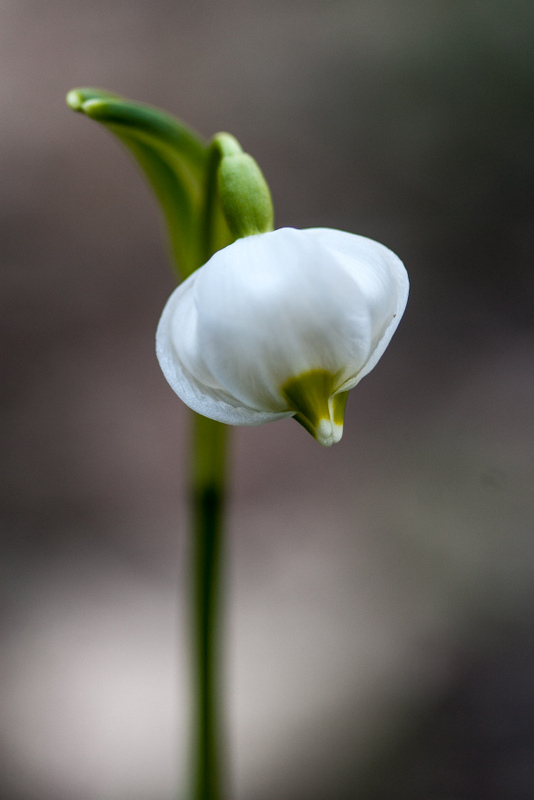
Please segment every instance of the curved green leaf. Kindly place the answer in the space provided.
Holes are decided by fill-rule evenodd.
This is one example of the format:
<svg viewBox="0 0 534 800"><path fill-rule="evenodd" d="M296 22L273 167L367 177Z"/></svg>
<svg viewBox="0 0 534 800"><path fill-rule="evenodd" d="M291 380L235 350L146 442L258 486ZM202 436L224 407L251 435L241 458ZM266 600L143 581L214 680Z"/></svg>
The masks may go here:
<svg viewBox="0 0 534 800"><path fill-rule="evenodd" d="M150 106L126 100L115 94L100 89L84 88L72 90L67 96L67 104L73 109L104 125L127 147L142 169L158 200L165 216L173 257L180 275L186 277L204 263L209 246L206 242L206 186L209 179L208 171L208 148L201 138L170 114Z"/></svg>

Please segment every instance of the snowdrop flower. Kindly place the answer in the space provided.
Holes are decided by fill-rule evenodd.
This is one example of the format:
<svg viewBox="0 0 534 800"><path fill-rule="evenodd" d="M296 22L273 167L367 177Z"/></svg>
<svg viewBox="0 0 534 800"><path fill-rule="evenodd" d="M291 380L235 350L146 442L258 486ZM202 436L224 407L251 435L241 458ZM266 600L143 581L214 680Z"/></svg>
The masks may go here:
<svg viewBox="0 0 534 800"><path fill-rule="evenodd" d="M217 253L173 292L165 307L156 334L157 356L167 381L182 400L200 414L231 425L256 425L293 415L322 445L330 445L341 439L346 394L376 365L395 331L406 306L409 285L406 270L398 257L384 246L365 237L324 228L301 230L285 228L238 239Z"/></svg>

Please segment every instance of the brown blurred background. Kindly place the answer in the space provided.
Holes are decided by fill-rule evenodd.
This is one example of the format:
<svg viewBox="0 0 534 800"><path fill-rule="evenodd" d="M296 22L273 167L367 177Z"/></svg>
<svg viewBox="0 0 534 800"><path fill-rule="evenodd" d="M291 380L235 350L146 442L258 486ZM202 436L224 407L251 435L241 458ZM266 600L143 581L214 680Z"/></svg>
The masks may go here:
<svg viewBox="0 0 534 800"><path fill-rule="evenodd" d="M188 414L161 376L152 347L158 316L173 285L156 205L128 157L99 126L66 110L63 95L75 85L97 85L173 111L206 136L227 129L257 158L273 190L278 226L331 226L378 238L404 258L413 287L406 316L380 365L350 396L344 439L324 451L292 421L234 431L226 582L229 796L235 800L530 800L534 795L534 433L533 429L534 5L528 0L113 0L88 2L0 0L0 260L2 271L4 474L2 482L0 800L171 800L186 783L187 719L187 512L185 501Z"/></svg>

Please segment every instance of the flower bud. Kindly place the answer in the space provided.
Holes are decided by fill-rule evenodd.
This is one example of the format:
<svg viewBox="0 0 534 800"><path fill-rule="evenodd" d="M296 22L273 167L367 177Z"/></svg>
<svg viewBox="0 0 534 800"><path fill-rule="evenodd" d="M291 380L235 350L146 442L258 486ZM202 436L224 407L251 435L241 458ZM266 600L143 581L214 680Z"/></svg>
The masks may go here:
<svg viewBox="0 0 534 800"><path fill-rule="evenodd" d="M217 174L217 181L219 198L226 221L232 234L235 238L273 231L273 207L268 185L256 161L243 151L236 139L230 134L222 132L214 137L212 145L218 152L220 159Z"/></svg>
<svg viewBox="0 0 534 800"><path fill-rule="evenodd" d="M242 238L217 253L173 292L165 307L157 330L156 347L159 363L171 387L185 403L200 414L230 425L256 425L293 415L322 445L331 445L341 438L346 394L375 366L393 335L406 306L409 285L406 270L398 257L384 246L365 237L330 229L284 229Z"/></svg>

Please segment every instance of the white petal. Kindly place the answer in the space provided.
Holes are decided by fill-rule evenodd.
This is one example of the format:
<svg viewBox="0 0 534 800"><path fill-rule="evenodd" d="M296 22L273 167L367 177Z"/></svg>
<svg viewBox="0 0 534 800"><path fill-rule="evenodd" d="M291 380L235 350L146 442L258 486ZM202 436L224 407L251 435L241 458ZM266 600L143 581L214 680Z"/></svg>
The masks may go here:
<svg viewBox="0 0 534 800"><path fill-rule="evenodd" d="M397 326L405 307L409 283L402 263L391 251L374 241L348 233L326 229L297 230L288 228L241 239L220 251L173 293L165 308L157 331L157 354L168 382L185 403L200 413L230 424L255 425L293 414L281 389L287 380L313 370L324 370L334 377L335 393L352 387L376 364Z"/></svg>
<svg viewBox="0 0 534 800"><path fill-rule="evenodd" d="M409 279L404 265L397 255L383 245L371 239L358 235L332 229L307 229L308 233L314 236L322 243L346 257L345 265L357 281L365 296L374 322L373 329L373 340L370 356L357 375L345 385L344 389L352 388L366 375L372 370L386 349L401 319L407 304L409 289Z"/></svg>
<svg viewBox="0 0 534 800"><path fill-rule="evenodd" d="M247 406L282 411L287 407L279 389L288 378L320 367L334 374L342 372L345 379L367 361L371 346L372 329L368 305L358 285L339 261L338 255L324 247L304 231L282 229L275 232L242 239L216 254L202 270L195 288L198 313L198 349L204 363L216 382Z"/></svg>
<svg viewBox="0 0 534 800"><path fill-rule="evenodd" d="M165 307L159 322L156 335L156 352L160 366L168 383L185 404L198 413L218 421L233 425L258 425L291 415L291 412L281 414L268 411L260 411L242 406L230 395L221 388L217 387L211 378L205 383L189 370L180 356L184 356L188 346L195 349L196 329L195 319L196 309L192 301L193 288L198 274L198 270L172 293ZM174 346L174 342L182 330L184 338L184 346L179 355ZM197 366L201 363L198 359Z"/></svg>

